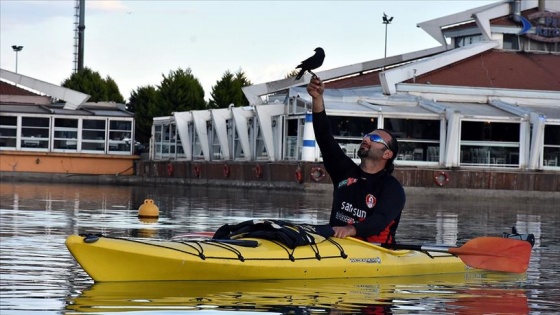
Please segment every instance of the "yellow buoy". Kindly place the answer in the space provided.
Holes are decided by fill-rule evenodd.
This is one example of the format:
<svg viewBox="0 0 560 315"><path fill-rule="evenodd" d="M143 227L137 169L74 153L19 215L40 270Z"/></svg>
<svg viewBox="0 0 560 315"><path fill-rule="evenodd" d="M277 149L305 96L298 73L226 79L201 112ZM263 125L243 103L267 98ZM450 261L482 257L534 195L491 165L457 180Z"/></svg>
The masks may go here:
<svg viewBox="0 0 560 315"><path fill-rule="evenodd" d="M159 209L152 199L145 199L143 204L139 207L138 212L138 217L141 218L158 218L159 216Z"/></svg>

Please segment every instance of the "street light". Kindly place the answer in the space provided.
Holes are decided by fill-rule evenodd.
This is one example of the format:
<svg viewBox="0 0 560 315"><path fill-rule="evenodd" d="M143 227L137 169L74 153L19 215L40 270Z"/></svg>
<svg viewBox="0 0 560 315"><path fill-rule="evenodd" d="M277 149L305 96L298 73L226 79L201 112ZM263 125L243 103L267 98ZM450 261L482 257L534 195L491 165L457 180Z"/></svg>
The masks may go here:
<svg viewBox="0 0 560 315"><path fill-rule="evenodd" d="M385 61L387 54L387 32L388 24L392 23L393 17L388 18L384 11L383 16L383 24L385 24L385 48L384 61L382 71L384 71L385 67Z"/></svg>
<svg viewBox="0 0 560 315"><path fill-rule="evenodd" d="M15 52L16 54L16 60L15 73L18 73L18 56L19 50L20 52L23 48L23 46L21 46L13 45L12 48Z"/></svg>

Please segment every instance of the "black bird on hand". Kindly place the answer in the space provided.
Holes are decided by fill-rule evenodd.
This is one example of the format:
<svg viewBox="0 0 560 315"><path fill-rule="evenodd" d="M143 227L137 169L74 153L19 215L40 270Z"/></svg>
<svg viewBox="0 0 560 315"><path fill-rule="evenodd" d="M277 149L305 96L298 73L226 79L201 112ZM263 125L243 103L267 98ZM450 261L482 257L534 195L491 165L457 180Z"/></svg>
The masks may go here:
<svg viewBox="0 0 560 315"><path fill-rule="evenodd" d="M307 71L313 75L313 76L317 76L311 71L318 68L323 64L323 63L325 56L324 50L320 47L319 47L314 50L315 54L307 59L301 62L296 68L297 69L301 69L300 71L295 78L296 81L300 79L304 74Z"/></svg>

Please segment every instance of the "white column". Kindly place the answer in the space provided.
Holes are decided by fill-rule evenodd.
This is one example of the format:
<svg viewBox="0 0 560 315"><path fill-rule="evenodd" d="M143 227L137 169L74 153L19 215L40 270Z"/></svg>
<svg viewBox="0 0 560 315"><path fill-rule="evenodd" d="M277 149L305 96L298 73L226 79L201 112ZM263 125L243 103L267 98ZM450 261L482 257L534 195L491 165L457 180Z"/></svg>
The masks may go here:
<svg viewBox="0 0 560 315"><path fill-rule="evenodd" d="M313 125L312 120L312 114L309 110L306 114L305 119L303 139L302 158L303 161L315 161L315 155L316 141L315 141Z"/></svg>

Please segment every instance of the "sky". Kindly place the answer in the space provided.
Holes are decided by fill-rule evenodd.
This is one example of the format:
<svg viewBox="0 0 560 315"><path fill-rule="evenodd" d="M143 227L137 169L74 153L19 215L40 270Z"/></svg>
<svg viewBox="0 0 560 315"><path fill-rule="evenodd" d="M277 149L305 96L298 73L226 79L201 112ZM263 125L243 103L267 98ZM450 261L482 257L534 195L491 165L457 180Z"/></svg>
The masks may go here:
<svg viewBox="0 0 560 315"><path fill-rule="evenodd" d="M157 86L170 71L189 68L202 85L207 101L211 96L211 89L227 70L233 73L241 70L253 84L262 83L282 79L302 61L313 54L316 47L323 47L326 57L320 71L382 58L385 53L385 32L387 26L387 56L398 55L438 46L438 42L418 27L418 23L500 1L472 0L449 0L275 1L211 1L85 0L84 66L96 71L104 78L109 76L115 80L123 96L128 99L131 92L148 85ZM24 46L17 56L18 73L59 85L72 74L74 68L75 5L75 0L0 0L0 68L15 71L17 57L11 45ZM394 18L389 26L382 23L383 13Z"/></svg>

